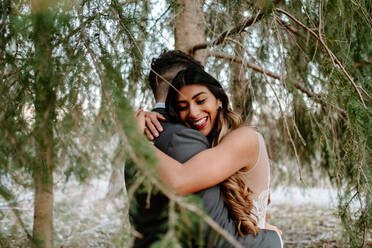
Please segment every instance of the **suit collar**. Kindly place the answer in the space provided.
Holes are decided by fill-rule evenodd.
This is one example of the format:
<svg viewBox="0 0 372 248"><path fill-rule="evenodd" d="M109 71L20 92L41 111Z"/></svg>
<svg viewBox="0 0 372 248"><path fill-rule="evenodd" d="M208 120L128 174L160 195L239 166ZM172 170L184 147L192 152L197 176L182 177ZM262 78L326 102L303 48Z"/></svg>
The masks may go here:
<svg viewBox="0 0 372 248"><path fill-rule="evenodd" d="M161 114L168 120L169 118L169 116L165 108L155 108L151 111L153 111L157 112Z"/></svg>

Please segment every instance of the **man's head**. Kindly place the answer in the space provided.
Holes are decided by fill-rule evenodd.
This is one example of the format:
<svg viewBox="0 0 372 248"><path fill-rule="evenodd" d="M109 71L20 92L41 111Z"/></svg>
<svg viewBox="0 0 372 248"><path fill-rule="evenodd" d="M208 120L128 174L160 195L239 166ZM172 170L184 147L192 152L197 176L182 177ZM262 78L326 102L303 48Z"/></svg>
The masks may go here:
<svg viewBox="0 0 372 248"><path fill-rule="evenodd" d="M178 50L173 50L169 51L163 51L159 57L152 60L149 78L150 85L154 94L156 102L165 102L169 87L169 85L172 81L179 71L192 67L204 68L200 63L190 56Z"/></svg>

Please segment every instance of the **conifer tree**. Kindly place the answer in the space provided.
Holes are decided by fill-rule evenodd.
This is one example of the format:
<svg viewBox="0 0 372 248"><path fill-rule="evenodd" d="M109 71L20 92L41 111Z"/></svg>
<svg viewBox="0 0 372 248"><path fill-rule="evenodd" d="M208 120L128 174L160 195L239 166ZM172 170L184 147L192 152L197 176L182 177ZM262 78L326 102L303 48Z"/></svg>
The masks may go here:
<svg viewBox="0 0 372 248"><path fill-rule="evenodd" d="M353 247L365 247L371 226L371 109L372 7L369 0L275 1L266 0L202 1L168 1L161 13L152 10L160 4L156 1L128 1L110 0L58 1L48 0L18 1L2 0L0 6L0 196L9 203L21 228L34 246L53 247L53 209L55 176L86 181L107 171L122 171L126 160L126 170L137 169L134 185L143 184L146 191L161 191L172 199L169 234L164 242L177 245L181 232L173 232L187 226L176 224L178 219L188 223L189 211L201 216L210 225L214 225L208 217L186 199L175 195L156 177L154 156L146 140L137 133L133 111L138 106L148 106L152 101L146 78L151 58L159 55L163 48L180 49L202 61L207 71L220 80L229 92L235 109L242 114L264 134L273 163L274 177L283 176L290 181L303 182L304 187L317 183L321 174L329 179L339 192L339 215L342 220L347 244ZM14 189L34 189L34 224L31 232L16 207L19 190ZM113 238L119 245L126 245L130 227L124 225L122 238L119 233ZM128 188L129 196L134 189Z"/></svg>
<svg viewBox="0 0 372 248"><path fill-rule="evenodd" d="M247 92L236 91L234 84L229 86L232 99L240 99L240 103L235 101L235 107L243 105L245 109L235 109L243 113L252 113L254 122L263 132L268 142L271 156L274 162L274 173L280 173L280 167L287 173L292 170L290 164L297 164L299 175L291 173L286 178L298 178L305 185L310 185L315 182L319 171L324 171L339 192L339 212L345 228L345 237L352 247L365 246L368 235L368 226L371 221L370 207L371 203L370 192L371 171L370 166L370 145L371 99L371 26L371 5L366 1L336 1L225 1L209 3L204 9L209 9L213 19L222 21L210 23L207 42L193 46L189 51L206 48L212 57L210 68L218 77L227 62L236 64L246 71L241 77L246 83ZM235 22L242 8L245 18ZM230 71L231 82L236 82L236 73ZM352 210L351 202L358 205L358 210ZM241 48L240 56L236 56L237 46ZM286 166L277 166L285 162ZM239 39L243 34L244 40Z"/></svg>
<svg viewBox="0 0 372 248"><path fill-rule="evenodd" d="M148 144L138 139L132 109L129 103L128 84L121 73L128 68L125 55L137 44L128 42L132 38L130 32L125 33L128 21L136 16L136 12L123 11L123 6L116 1L85 1L79 2L39 0L35 1L1 1L1 17L1 108L0 135L1 144L0 157L2 165L0 169L0 194L14 209L14 213L34 247L54 247L53 235L55 223L53 223L54 194L53 190L55 174L68 180L72 178L84 181L96 176L113 166L123 167L126 150L130 151L128 156L146 165L152 160L152 154L144 152ZM18 191L13 190L16 186L27 189L34 188L34 211L33 232L28 229L16 207ZM123 32L117 34L114 27L108 27L108 23L115 25ZM122 244L128 236L122 235L117 242ZM141 69L135 68L136 73Z"/></svg>

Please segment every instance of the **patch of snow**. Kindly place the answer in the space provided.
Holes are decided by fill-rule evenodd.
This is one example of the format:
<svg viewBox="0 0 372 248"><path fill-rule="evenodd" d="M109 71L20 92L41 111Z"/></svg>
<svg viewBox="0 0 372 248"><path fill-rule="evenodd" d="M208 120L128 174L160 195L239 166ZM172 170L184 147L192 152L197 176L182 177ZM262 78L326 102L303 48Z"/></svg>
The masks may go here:
<svg viewBox="0 0 372 248"><path fill-rule="evenodd" d="M306 204L311 204L323 207L328 207L332 208L337 206L337 190L330 188L303 188L292 186L280 186L271 190L271 204L275 205L278 204L291 204L295 206Z"/></svg>

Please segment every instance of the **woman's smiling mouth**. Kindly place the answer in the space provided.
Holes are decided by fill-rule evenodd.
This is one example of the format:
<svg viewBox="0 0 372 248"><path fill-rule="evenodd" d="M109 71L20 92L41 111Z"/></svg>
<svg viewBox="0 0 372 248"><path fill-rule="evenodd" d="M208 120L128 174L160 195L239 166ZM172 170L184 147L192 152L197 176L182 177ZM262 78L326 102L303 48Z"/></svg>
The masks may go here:
<svg viewBox="0 0 372 248"><path fill-rule="evenodd" d="M207 125L208 117L206 117L208 116L204 117L200 119L197 121L192 122L193 126L197 129L200 130L202 129Z"/></svg>

